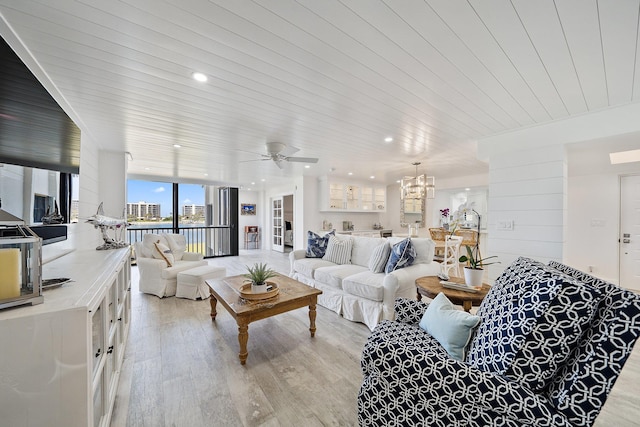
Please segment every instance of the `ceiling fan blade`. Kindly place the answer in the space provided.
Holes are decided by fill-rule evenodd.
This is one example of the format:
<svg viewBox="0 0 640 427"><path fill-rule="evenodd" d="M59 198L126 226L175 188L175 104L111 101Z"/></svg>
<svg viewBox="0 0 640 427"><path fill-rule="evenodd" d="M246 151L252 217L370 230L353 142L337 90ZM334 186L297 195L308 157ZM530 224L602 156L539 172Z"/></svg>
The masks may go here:
<svg viewBox="0 0 640 427"><path fill-rule="evenodd" d="M283 169L283 165L281 160L274 160L274 162L279 169Z"/></svg>
<svg viewBox="0 0 640 427"><path fill-rule="evenodd" d="M279 153L279 154L284 156L287 157L299 151L301 149L291 146L285 146Z"/></svg>
<svg viewBox="0 0 640 427"><path fill-rule="evenodd" d="M270 158L264 158L260 159L254 159L250 160L238 161L238 163L254 162L259 161L263 161L270 160Z"/></svg>
<svg viewBox="0 0 640 427"><path fill-rule="evenodd" d="M318 158L300 157L286 157L285 160L291 162L295 162L312 163L316 163L318 162Z"/></svg>

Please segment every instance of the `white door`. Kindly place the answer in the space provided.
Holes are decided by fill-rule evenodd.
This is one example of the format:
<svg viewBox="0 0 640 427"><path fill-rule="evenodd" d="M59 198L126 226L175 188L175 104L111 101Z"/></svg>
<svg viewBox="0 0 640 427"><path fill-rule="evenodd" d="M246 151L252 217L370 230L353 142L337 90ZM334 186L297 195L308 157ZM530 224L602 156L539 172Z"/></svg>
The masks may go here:
<svg viewBox="0 0 640 427"><path fill-rule="evenodd" d="M620 209L621 214L620 225L619 247L620 261L620 285L625 288L640 291L640 175L638 176L625 176L621 177Z"/></svg>
<svg viewBox="0 0 640 427"><path fill-rule="evenodd" d="M283 215L283 197L272 198L272 246L273 250L280 252L284 252L284 238Z"/></svg>

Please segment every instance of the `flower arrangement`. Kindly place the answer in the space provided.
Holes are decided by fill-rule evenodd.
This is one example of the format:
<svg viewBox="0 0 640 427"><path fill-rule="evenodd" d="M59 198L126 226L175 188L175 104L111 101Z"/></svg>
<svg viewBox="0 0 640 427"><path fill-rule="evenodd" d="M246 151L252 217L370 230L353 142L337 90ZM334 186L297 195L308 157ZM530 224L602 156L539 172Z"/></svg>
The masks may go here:
<svg viewBox="0 0 640 427"><path fill-rule="evenodd" d="M476 269L474 270L483 269L484 265L489 265L501 262L495 261L489 263L485 263L486 260L493 258L497 258L497 256L492 256L484 258L480 258L480 253L478 244L473 247L466 245L465 247L468 255L463 255L459 257L459 262L463 263L467 263L467 268Z"/></svg>

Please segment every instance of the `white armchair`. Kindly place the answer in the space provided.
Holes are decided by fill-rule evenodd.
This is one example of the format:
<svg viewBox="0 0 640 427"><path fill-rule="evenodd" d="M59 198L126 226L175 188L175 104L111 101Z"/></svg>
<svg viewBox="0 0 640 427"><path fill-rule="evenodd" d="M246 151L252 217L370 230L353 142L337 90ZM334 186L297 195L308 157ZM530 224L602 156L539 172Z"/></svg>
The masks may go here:
<svg viewBox="0 0 640 427"><path fill-rule="evenodd" d="M186 251L186 240L184 236L179 234L144 234L142 241L134 244L140 278L139 283L139 291L161 297L176 295L177 281L177 274L182 271L209 264L203 258L202 254Z"/></svg>

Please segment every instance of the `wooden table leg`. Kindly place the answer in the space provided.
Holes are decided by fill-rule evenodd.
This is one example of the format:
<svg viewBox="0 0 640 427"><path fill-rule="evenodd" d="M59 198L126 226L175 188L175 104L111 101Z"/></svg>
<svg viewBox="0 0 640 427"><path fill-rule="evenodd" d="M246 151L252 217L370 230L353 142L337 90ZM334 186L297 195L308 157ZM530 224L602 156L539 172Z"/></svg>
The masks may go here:
<svg viewBox="0 0 640 427"><path fill-rule="evenodd" d="M470 312L470 310L472 307L472 301L466 300L468 301L463 301L463 310L467 312Z"/></svg>
<svg viewBox="0 0 640 427"><path fill-rule="evenodd" d="M248 323L242 320L238 320L238 338L240 350L239 354L239 358L242 365L245 365L248 355L247 347L248 339Z"/></svg>
<svg viewBox="0 0 640 427"><path fill-rule="evenodd" d="M422 299L422 295L419 291L418 289L416 297L417 301L421 301Z"/></svg>
<svg viewBox="0 0 640 427"><path fill-rule="evenodd" d="M317 298L315 297L314 296L309 306L309 310L310 326L309 330L310 330L311 337L315 337L316 327L315 323L317 312L316 310Z"/></svg>
<svg viewBox="0 0 640 427"><path fill-rule="evenodd" d="M217 307L217 300L214 296L212 292L210 292L210 300L211 312L210 314L213 322L214 321L217 314L216 305Z"/></svg>

